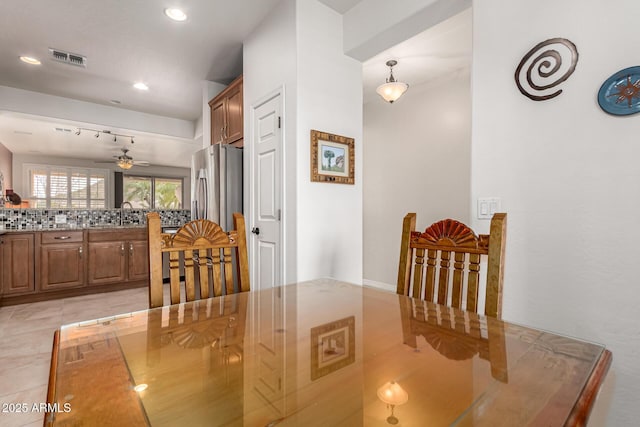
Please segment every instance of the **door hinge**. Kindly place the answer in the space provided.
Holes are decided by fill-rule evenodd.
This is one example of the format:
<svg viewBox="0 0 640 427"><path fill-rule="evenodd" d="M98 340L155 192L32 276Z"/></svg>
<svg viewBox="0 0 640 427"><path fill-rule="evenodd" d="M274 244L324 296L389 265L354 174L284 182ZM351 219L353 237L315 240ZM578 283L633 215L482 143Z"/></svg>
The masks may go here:
<svg viewBox="0 0 640 427"><path fill-rule="evenodd" d="M281 209L277 209L277 220L280 221L281 221Z"/></svg>
<svg viewBox="0 0 640 427"><path fill-rule="evenodd" d="M279 116L278 119L278 127L280 130L281 126L281 116Z"/></svg>

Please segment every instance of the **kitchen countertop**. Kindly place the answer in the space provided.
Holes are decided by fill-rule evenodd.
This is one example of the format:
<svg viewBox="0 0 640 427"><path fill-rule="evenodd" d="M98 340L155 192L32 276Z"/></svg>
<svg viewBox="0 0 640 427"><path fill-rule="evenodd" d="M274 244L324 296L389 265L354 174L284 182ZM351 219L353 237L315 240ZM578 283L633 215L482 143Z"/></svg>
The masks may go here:
<svg viewBox="0 0 640 427"><path fill-rule="evenodd" d="M83 227L66 227L54 228L40 229L34 228L12 229L0 229L0 234L10 233L27 232L43 232L66 231L81 231L85 230L89 231L94 230L103 230L126 229L145 229L147 225L132 224L128 225L105 225L89 227L81 228Z"/></svg>

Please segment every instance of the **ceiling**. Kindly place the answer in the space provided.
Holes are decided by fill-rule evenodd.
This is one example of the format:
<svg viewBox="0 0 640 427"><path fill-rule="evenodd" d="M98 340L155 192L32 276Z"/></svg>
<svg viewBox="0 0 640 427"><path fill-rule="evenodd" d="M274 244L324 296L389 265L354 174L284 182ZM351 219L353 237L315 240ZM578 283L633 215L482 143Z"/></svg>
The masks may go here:
<svg viewBox="0 0 640 427"><path fill-rule="evenodd" d="M139 0L126 2L126 7L114 7L114 2L77 0L31 0L27 2L3 1L0 10L0 85L37 92L180 120L196 121L202 113L202 82L206 80L226 84L242 72L242 42L279 0ZM13 153L68 157L108 161L124 147L130 148L132 157L158 165L189 167L191 153L201 146L199 141L138 132L99 125L0 111L0 141ZM398 59L393 75L413 87L469 65L471 56L471 14L468 10L370 59L363 64L364 102L380 101L374 89L388 76L387 59ZM49 47L88 57L86 68L72 66L49 59ZM135 136L135 144L102 136L98 138L87 132L75 135L78 126ZM319 0L342 15L362 0ZM184 22L173 22L164 15L165 7L181 7L189 18ZM18 60L21 55L37 57L43 64L32 67ZM138 91L132 84L143 80L149 87L149 91Z"/></svg>
<svg viewBox="0 0 640 427"><path fill-rule="evenodd" d="M195 121L201 115L202 95L201 82L205 80L226 84L242 73L242 42L279 0L248 0L240 1L218 0L141 0L121 2L74 0L30 0L26 1L3 1L0 10L0 85L24 89L112 106L111 100L119 101L118 107L159 115ZM86 69L60 63L49 59L49 47L88 57ZM175 22L164 16L165 7L181 7L189 17L183 22ZM17 59L22 55L36 57L43 63L39 66L28 66ZM149 86L149 91L139 91L131 85L141 80Z"/></svg>
<svg viewBox="0 0 640 427"><path fill-rule="evenodd" d="M383 102L376 92L376 88L384 83L389 74L389 68L385 65L388 60L394 59L399 62L394 68L394 77L398 80L409 84L409 91L403 96L410 96L412 87L433 81L461 70L469 69L471 63L472 49L472 13L470 8L395 46L380 53L363 63L363 102L367 103L372 101Z"/></svg>
<svg viewBox="0 0 640 427"><path fill-rule="evenodd" d="M3 144L13 153L37 156L50 156L90 160L98 162L115 162L114 156L122 154L121 148L130 149L128 155L139 161L148 161L151 165L189 167L192 153L200 147L200 143L193 140L130 131L112 127L106 129L93 124L73 122L50 118L7 112L0 112L0 141L11 141ZM109 130L112 135L102 133L96 138L96 132L84 131L77 135L78 127L100 130ZM113 134L130 135L134 136L134 143L127 137L116 137L115 142ZM95 163L95 167L105 167L105 163Z"/></svg>
<svg viewBox="0 0 640 427"><path fill-rule="evenodd" d="M242 73L242 42L279 0L141 0L122 2L74 0L31 0L27 1L2 1L0 8L0 85L160 116L195 122L202 114L202 82L206 80L226 84ZM123 141L97 139L88 134L74 135L78 126L136 136L130 155L137 160L145 160L158 165L189 167L191 153L200 146L197 141L136 132L89 123L80 123L0 111L0 141L14 154L36 154L98 160L111 159L125 145ZM49 58L49 47L87 57L86 68L60 63ZM163 14L166 7L181 7L189 18L184 22L174 22ZM42 63L38 66L27 65L19 60L20 56L37 57ZM144 81L149 87L149 91L140 91L132 87L136 81ZM56 131L56 127L73 131Z"/></svg>

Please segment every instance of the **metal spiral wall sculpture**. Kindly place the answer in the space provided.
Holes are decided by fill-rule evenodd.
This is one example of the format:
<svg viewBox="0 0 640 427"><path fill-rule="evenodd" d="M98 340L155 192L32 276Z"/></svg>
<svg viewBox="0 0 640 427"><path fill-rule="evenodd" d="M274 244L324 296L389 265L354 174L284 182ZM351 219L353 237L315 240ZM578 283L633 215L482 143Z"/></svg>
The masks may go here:
<svg viewBox="0 0 640 427"><path fill-rule="evenodd" d="M552 38L539 43L524 56L516 69L515 76L516 83L521 93L531 99L537 101L549 100L561 94L563 90L555 87L569 78L574 71L578 60L578 54L575 44L565 38Z"/></svg>

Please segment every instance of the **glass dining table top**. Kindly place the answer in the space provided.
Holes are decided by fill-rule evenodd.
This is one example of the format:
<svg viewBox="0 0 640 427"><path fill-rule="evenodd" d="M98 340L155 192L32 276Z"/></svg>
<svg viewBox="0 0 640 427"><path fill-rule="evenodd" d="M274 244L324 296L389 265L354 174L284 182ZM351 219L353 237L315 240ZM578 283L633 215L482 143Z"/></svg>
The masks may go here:
<svg viewBox="0 0 640 427"><path fill-rule="evenodd" d="M590 403L609 366L611 355L603 346L374 289L331 280L315 281L158 308L62 326L54 343L48 400L57 410L46 415L46 424L65 426L333 426L474 426L573 425L588 416Z"/></svg>

